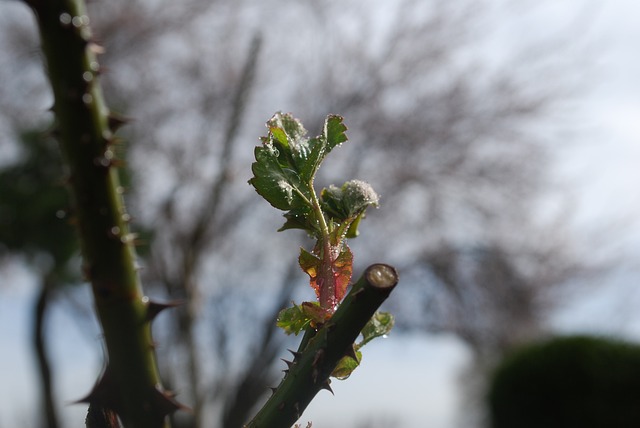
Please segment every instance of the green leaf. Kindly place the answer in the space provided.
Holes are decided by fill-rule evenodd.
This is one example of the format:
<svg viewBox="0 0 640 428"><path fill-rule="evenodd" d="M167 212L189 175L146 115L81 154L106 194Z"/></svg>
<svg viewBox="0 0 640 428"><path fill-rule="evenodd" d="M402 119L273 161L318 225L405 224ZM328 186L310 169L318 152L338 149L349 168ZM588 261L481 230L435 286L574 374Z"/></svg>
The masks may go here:
<svg viewBox="0 0 640 428"><path fill-rule="evenodd" d="M387 335L391 330L394 325L394 319L393 315L387 312L376 312L369 322L365 326L362 331L363 340L356 346L360 348L375 338Z"/></svg>
<svg viewBox="0 0 640 428"><path fill-rule="evenodd" d="M302 229L317 240L312 253L302 249L299 259L300 266L310 276L310 284L314 290L322 308L333 311L345 295L352 274L353 256L344 239L357 236L357 229L367 207L378 205L378 196L367 183L357 180L346 181L341 187L329 186L318 198L313 185L316 173L327 155L333 149L347 140L346 128L340 115L327 115L321 135L308 139L306 130L299 121L291 115L278 112L267 122L268 134L261 138L262 146L255 148L255 161L252 165L253 177L248 181L271 205L284 211L285 222L279 230ZM298 318L292 316L291 320L287 319L285 327Z"/></svg>
<svg viewBox="0 0 640 428"><path fill-rule="evenodd" d="M305 162L308 155L309 148L308 147L307 130L302 126L301 122L289 114L276 113L267 123L270 132L268 137L270 141L279 151L279 158L282 164L288 166L298 173L300 169Z"/></svg>
<svg viewBox="0 0 640 428"><path fill-rule="evenodd" d="M324 159L332 149L343 142L347 141L346 131L347 129L343 122L343 117L335 115L330 115L326 118L323 130L321 135L308 141L308 146L310 150L309 154L300 170L301 178L306 181L312 182L316 173Z"/></svg>
<svg viewBox="0 0 640 428"><path fill-rule="evenodd" d="M310 193L301 183L298 175L294 170L284 167L280 162L278 157L280 152L270 143L265 141L265 145L261 147L256 147L255 154L256 161L252 165L252 170L254 177L248 181L256 190L264 198L273 206L282 210L299 209L309 204L305 197Z"/></svg>
<svg viewBox="0 0 640 428"><path fill-rule="evenodd" d="M304 302L300 305L293 304L293 306L280 311L277 318L276 325L284 330L287 335L293 334L297 335L308 327L318 327L330 318L331 313L324 308L320 307L319 302Z"/></svg>
<svg viewBox="0 0 640 428"><path fill-rule="evenodd" d="M359 350L355 352L356 360L351 356L345 355L338 363L336 367L331 374L331 376L340 380L344 380L348 378L357 367L359 366L362 359L362 354Z"/></svg>
<svg viewBox="0 0 640 428"><path fill-rule="evenodd" d="M291 335L292 334L297 335L308 326L311 320L305 313L300 305L294 305L294 306L281 310L278 315L276 325L284 330L287 335Z"/></svg>
<svg viewBox="0 0 640 428"><path fill-rule="evenodd" d="M310 320L309 325L315 328L325 323L331 316L331 312L324 308L322 308L318 302L304 302L300 305L304 315Z"/></svg>
<svg viewBox="0 0 640 428"><path fill-rule="evenodd" d="M368 183L360 180L351 180L346 182L339 188L333 185L322 190L321 195L321 203L324 210L332 216L332 218L341 223L346 221L350 222L365 212L368 207L372 206L377 207L379 203L379 196Z"/></svg>
<svg viewBox="0 0 640 428"><path fill-rule="evenodd" d="M308 231L314 230L317 224L310 224L309 219L310 214L310 210L307 206L300 209L293 209L289 211L283 215L286 220L284 224L277 231L282 231L292 229L300 229Z"/></svg>
<svg viewBox="0 0 640 428"><path fill-rule="evenodd" d="M325 121L324 131L323 134L326 138L326 143L329 151L347 140L346 132L347 128L343 122L343 117L336 115L329 115Z"/></svg>

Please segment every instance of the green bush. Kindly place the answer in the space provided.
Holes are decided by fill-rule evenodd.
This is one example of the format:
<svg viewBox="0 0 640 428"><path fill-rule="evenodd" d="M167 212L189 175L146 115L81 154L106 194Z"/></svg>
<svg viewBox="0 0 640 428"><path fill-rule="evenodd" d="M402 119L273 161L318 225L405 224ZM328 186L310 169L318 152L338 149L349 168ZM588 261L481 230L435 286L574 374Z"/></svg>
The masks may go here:
<svg viewBox="0 0 640 428"><path fill-rule="evenodd" d="M500 364L493 375L488 396L488 402L492 428L520 428L537 427L588 428L605 427L609 428L640 427L640 346L602 338L579 336L557 338L523 348L506 357Z"/></svg>

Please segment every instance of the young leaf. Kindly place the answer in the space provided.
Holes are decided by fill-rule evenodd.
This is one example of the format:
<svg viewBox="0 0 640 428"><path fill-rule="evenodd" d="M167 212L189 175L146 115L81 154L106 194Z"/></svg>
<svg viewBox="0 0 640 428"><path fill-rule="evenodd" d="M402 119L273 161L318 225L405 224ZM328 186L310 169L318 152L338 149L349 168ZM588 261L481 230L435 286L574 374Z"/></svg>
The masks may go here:
<svg viewBox="0 0 640 428"><path fill-rule="evenodd" d="M318 299L320 299L320 288L317 282L317 278L318 274L321 269L322 262L320 258L308 251L301 247L298 262L303 271L309 275L310 279L310 285L314 290Z"/></svg>
<svg viewBox="0 0 640 428"><path fill-rule="evenodd" d="M336 367L331 374L331 376L340 380L344 380L348 378L352 373L360 364L362 358L362 354L359 350L355 352L356 360L351 356L345 355L338 363Z"/></svg>
<svg viewBox="0 0 640 428"><path fill-rule="evenodd" d="M252 165L252 169L254 176L249 182L253 185L257 192L262 196L273 206L279 209L284 210L301 209L309 205L307 197L308 192L300 181L300 179L296 172L290 168L290 165L284 165L280 163L279 156L279 152L269 140L264 140L264 146L255 148L255 155L256 161Z"/></svg>
<svg viewBox="0 0 640 428"><path fill-rule="evenodd" d="M287 335L295 334L296 335L307 327L311 321L300 306L294 304L292 307L286 308L280 311L277 318L276 325L284 330Z"/></svg>
<svg viewBox="0 0 640 428"><path fill-rule="evenodd" d="M269 130L268 140L274 145L278 151L279 158L282 164L291 168L298 173L301 167L305 164L309 149L309 145L307 136L307 131L298 120L289 114L276 113L267 123Z"/></svg>
<svg viewBox="0 0 640 428"><path fill-rule="evenodd" d="M347 129L343 122L343 117L336 115L330 115L326 118L323 130L321 135L309 141L310 152L308 158L300 171L301 177L305 180L312 181L321 163L331 150L343 142L347 141L346 131Z"/></svg>
<svg viewBox="0 0 640 428"><path fill-rule="evenodd" d="M281 310L278 315L276 325L284 330L287 335L293 334L297 335L309 326L316 327L324 323L331 316L330 312L320 306L318 302L304 302L300 305L295 304L291 307Z"/></svg>
<svg viewBox="0 0 640 428"><path fill-rule="evenodd" d="M365 326L362 331L363 340L356 346L360 348L375 338L387 335L393 327L395 321L393 315L387 312L376 312L369 322Z"/></svg>
<svg viewBox="0 0 640 428"><path fill-rule="evenodd" d="M311 321L309 323L311 327L316 328L321 325L325 323L331 316L331 312L326 309L321 307L318 302L302 302L301 307L303 314Z"/></svg>
<svg viewBox="0 0 640 428"><path fill-rule="evenodd" d="M312 254L301 247L299 263L304 272L308 274L310 278L310 284L315 291L320 304L323 308L332 309L340 302L346 293L347 288L351 279L352 273L353 256L350 249L346 244L342 243L342 251L331 249L331 253L340 251L335 259L333 253L325 257L324 250L316 248ZM314 254L316 252L321 253L320 255Z"/></svg>
<svg viewBox="0 0 640 428"><path fill-rule="evenodd" d="M328 153L343 142L347 141L346 130L342 116L330 115L326 118L322 132L318 137L308 139L306 130L299 121L289 114L276 113L267 123L268 135L261 138L262 146L255 148L255 161L252 165L253 176L249 181L260 195L276 208L283 210L286 221L280 230L303 229L317 240L313 252L301 250L298 263L310 278L310 283L323 309L333 311L345 295L352 273L353 256L344 238L357 236L357 227L367 207L378 204L378 196L367 183L357 180L348 181L340 188L331 186L318 198L313 185L316 173Z"/></svg>
<svg viewBox="0 0 640 428"><path fill-rule="evenodd" d="M360 180L351 180L346 182L339 188L333 185L328 188L323 189L321 193L321 203L323 208L331 217L340 222L346 222L350 223L356 218L364 213L368 207L372 206L377 207L379 202L379 196L368 183Z"/></svg>

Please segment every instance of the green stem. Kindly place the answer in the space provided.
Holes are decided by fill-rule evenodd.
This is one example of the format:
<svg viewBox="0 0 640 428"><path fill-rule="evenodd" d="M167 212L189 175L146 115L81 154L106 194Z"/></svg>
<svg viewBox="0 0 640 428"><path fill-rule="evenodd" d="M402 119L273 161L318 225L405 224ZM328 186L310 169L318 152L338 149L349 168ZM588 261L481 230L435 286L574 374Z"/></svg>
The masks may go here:
<svg viewBox="0 0 640 428"><path fill-rule="evenodd" d="M314 187L313 180L309 183L309 187L311 191L311 205L315 216L318 220L322 234L322 238L324 243L329 243L330 235L330 231L323 211L321 207L316 193Z"/></svg>
<svg viewBox="0 0 640 428"><path fill-rule="evenodd" d="M82 0L26 0L35 13L40 32L41 43L54 96L55 129L69 173L69 181L83 254L85 275L91 282L96 310L102 327L108 353L108 364L106 373L86 400L95 406L115 409L126 427L143 427L156 428L164 425L165 416L176 409L177 405L161 391L151 336L150 320L157 307L152 305L144 298L135 263L135 251L127 222L129 217L125 211L114 152L114 139L110 125L110 113L104 102L98 76L100 70L96 56L100 49L92 40L87 14Z"/></svg>
<svg viewBox="0 0 640 428"><path fill-rule="evenodd" d="M297 421L310 402L321 389L329 389L329 377L342 357L347 354L363 328L397 284L398 276L394 268L383 264L376 264L369 267L353 287L330 320L310 338L303 352L298 354L289 365L288 373L271 397L246 428L289 428Z"/></svg>

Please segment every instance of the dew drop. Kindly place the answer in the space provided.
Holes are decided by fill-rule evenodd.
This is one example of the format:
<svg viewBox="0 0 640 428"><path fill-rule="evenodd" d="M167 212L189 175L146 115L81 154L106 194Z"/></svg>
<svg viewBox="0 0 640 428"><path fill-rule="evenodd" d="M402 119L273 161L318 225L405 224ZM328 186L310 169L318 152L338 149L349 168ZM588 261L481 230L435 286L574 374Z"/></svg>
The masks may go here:
<svg viewBox="0 0 640 428"><path fill-rule="evenodd" d="M82 76L84 81L88 83L92 81L94 77L93 73L88 71L85 71Z"/></svg>
<svg viewBox="0 0 640 428"><path fill-rule="evenodd" d="M89 17L85 15L80 15L82 16L75 16L71 19L71 23L74 27L78 28L89 24Z"/></svg>
<svg viewBox="0 0 640 428"><path fill-rule="evenodd" d="M90 104L93 100L92 94L86 93L82 95L82 101L86 104Z"/></svg>
<svg viewBox="0 0 640 428"><path fill-rule="evenodd" d="M120 228L118 226L114 226L110 229L110 233L114 236L118 235L120 232Z"/></svg>
<svg viewBox="0 0 640 428"><path fill-rule="evenodd" d="M96 164L103 167L107 167L110 166L110 160L105 157L101 157L96 159Z"/></svg>
<svg viewBox="0 0 640 428"><path fill-rule="evenodd" d="M66 217L66 212L63 210L60 210L56 211L56 216L58 219L62 219Z"/></svg>
<svg viewBox="0 0 640 428"><path fill-rule="evenodd" d="M62 13L59 17L59 21L64 25L68 25L72 22L72 18L70 14L66 13Z"/></svg>

